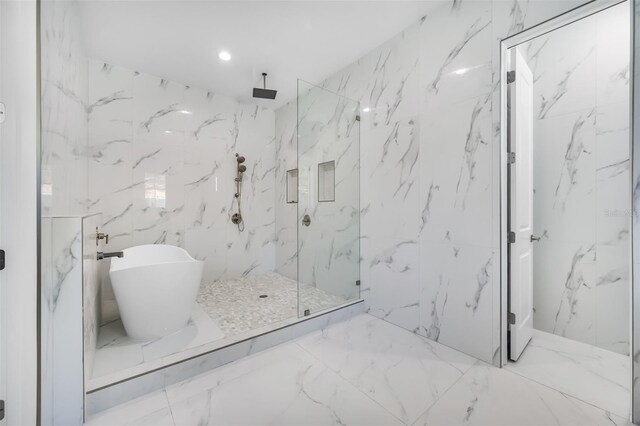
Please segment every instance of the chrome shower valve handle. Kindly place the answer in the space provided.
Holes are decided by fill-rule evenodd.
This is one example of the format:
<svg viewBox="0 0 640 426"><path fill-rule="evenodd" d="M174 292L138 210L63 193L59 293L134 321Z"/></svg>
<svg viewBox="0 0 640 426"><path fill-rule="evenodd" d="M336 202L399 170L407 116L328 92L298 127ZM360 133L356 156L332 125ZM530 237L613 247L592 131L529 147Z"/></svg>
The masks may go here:
<svg viewBox="0 0 640 426"><path fill-rule="evenodd" d="M99 240L105 239L105 244L108 244L109 242L109 235L99 231L98 227L96 227L96 246L100 245L99 244Z"/></svg>

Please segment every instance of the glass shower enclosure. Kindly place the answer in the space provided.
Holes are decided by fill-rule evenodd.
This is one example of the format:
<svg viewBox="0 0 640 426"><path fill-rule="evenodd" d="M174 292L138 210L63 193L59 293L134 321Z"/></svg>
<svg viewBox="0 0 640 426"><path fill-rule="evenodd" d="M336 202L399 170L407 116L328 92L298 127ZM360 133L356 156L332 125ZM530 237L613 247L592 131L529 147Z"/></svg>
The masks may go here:
<svg viewBox="0 0 640 426"><path fill-rule="evenodd" d="M301 317L360 298L360 220L359 179L360 129L359 102L350 99L298 79L297 117L298 185L297 226L298 312Z"/></svg>

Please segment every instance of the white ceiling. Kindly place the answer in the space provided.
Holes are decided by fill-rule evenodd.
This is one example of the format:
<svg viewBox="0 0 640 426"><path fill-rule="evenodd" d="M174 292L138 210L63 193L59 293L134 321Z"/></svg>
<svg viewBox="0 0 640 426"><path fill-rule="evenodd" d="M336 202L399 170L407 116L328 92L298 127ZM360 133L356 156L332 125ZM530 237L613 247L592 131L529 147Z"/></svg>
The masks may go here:
<svg viewBox="0 0 640 426"><path fill-rule="evenodd" d="M441 2L437 0L419 1L272 1L268 0L256 1L109 1L95 0L79 2L85 47L90 57L183 83L207 89L246 102L253 102L252 87L261 87L261 72L268 72L267 88L278 89L276 101L259 101L255 103L276 108L296 97L296 78L318 83L414 23ZM218 59L219 50L228 50L232 56L231 61L224 63Z"/></svg>

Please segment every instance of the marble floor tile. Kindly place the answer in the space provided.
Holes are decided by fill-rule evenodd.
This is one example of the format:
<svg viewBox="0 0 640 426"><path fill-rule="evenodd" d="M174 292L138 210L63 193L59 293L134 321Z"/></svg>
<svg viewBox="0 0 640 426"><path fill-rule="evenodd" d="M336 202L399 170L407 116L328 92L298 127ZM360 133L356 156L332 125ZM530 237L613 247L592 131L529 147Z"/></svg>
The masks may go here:
<svg viewBox="0 0 640 426"><path fill-rule="evenodd" d="M517 362L511 362L506 366L508 370L613 413L626 417L630 414L630 391L631 363L629 357L579 342L544 332L534 330L534 336Z"/></svg>
<svg viewBox="0 0 640 426"><path fill-rule="evenodd" d="M595 355L601 349L577 356L578 348L571 342L556 343L539 332L517 364L500 369L428 340L367 314L362 315L267 350L248 356L141 398L97 414L88 419L88 424L207 425L403 425L630 425L626 417L555 388L562 385L562 380L540 384L540 379L553 375L603 394L614 391L593 379L593 371L620 371ZM528 371L533 378L525 377L522 371Z"/></svg>
<svg viewBox="0 0 640 426"><path fill-rule="evenodd" d="M94 362L92 372L92 378L104 376L117 371L133 367L142 364L144 361L141 344L139 344L120 341L119 344L112 346L108 345L97 348L94 358Z"/></svg>
<svg viewBox="0 0 640 426"><path fill-rule="evenodd" d="M159 359L186 349L194 348L226 337L224 333L215 321L210 318L198 304L196 304L189 325L182 330L164 338L148 343L142 345L143 354L145 361Z"/></svg>
<svg viewBox="0 0 640 426"><path fill-rule="evenodd" d="M422 415L415 425L534 425L626 425L630 423L625 419L513 373L505 369L500 369L478 361L441 399Z"/></svg>
<svg viewBox="0 0 640 426"><path fill-rule="evenodd" d="M265 424L292 425L402 425L400 421L326 366L293 343L289 343L252 358L239 361L227 367L216 370L187 384L168 389L173 416L177 425L254 425Z"/></svg>
<svg viewBox="0 0 640 426"><path fill-rule="evenodd" d="M125 423L126 425L147 426L173 426L175 425L172 414L170 408L164 408L137 419L131 422Z"/></svg>
<svg viewBox="0 0 640 426"><path fill-rule="evenodd" d="M214 321L208 316L200 306L196 304L191 318L187 326L180 330L167 336L151 341L137 341L129 338L120 320L113 321L99 328L97 347L92 374L92 379L102 377L126 369L155 361L172 354L191 348L197 347L223 338L224 334Z"/></svg>
<svg viewBox="0 0 640 426"><path fill-rule="evenodd" d="M360 315L346 322L332 326L298 340L298 344L327 365L338 374L344 378L407 424L411 424L440 397L472 366L476 359L436 343L369 315Z"/></svg>
<svg viewBox="0 0 640 426"><path fill-rule="evenodd" d="M94 426L103 425L107 425L111 426L116 425L174 425L173 418L171 414L167 396L164 390L160 390L149 394L113 408L98 413L86 419L85 425L90 425Z"/></svg>

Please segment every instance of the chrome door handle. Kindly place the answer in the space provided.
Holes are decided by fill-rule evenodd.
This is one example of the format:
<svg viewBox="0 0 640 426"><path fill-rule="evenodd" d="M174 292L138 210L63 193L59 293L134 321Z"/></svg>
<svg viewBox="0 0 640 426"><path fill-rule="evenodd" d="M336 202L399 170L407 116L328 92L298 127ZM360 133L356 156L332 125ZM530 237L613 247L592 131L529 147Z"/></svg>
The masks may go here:
<svg viewBox="0 0 640 426"><path fill-rule="evenodd" d="M302 222L302 224L307 227L310 226L311 220L309 215L307 214L303 217Z"/></svg>
<svg viewBox="0 0 640 426"><path fill-rule="evenodd" d="M534 237L532 234L530 237L530 242L535 242L540 241L542 237Z"/></svg>

